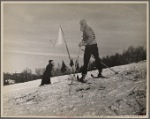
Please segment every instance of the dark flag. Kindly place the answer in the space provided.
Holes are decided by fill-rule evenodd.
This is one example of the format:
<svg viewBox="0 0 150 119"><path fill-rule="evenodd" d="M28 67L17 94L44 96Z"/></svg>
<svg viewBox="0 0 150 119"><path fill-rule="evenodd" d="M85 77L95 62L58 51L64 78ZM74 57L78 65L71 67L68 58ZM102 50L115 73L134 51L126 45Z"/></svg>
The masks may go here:
<svg viewBox="0 0 150 119"><path fill-rule="evenodd" d="M61 72L64 73L66 71L67 67L64 62L63 60L62 63Z"/></svg>
<svg viewBox="0 0 150 119"><path fill-rule="evenodd" d="M70 66L72 67L74 65L73 60L72 58L70 61Z"/></svg>
<svg viewBox="0 0 150 119"><path fill-rule="evenodd" d="M75 64L76 70L77 73L80 67L79 66L79 61L77 59Z"/></svg>

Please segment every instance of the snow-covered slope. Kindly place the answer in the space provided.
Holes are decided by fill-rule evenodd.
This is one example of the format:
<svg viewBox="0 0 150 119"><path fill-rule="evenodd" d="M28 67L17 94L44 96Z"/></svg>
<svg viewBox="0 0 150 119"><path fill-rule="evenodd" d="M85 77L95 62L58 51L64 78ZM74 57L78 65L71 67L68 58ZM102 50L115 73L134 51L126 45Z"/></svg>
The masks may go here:
<svg viewBox="0 0 150 119"><path fill-rule="evenodd" d="M21 116L29 117L27 116L44 117L55 117L53 116L60 117L94 117L101 116L99 117L112 116L127 116L125 115L134 116L145 115L146 111L147 83L146 84L147 79L146 75L146 61L142 62L134 63L126 65L113 67L113 69L119 72L119 74L115 74L111 70L107 69L103 69L103 75L107 77L103 79L101 78L91 78L90 75L91 74L97 75L97 70L88 72L86 79L87 83L83 84L76 81L76 79L66 75L66 76L55 77L51 79L53 84L40 87L41 79L24 83L16 84L3 87L2 96L2 102L3 116L9 116L13 117L16 116L23 117Z"/></svg>

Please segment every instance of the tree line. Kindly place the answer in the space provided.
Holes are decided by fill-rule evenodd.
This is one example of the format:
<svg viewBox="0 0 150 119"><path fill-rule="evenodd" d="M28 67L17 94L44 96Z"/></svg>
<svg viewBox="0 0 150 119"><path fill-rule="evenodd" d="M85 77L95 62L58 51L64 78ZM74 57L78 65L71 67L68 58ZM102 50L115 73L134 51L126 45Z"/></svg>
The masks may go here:
<svg viewBox="0 0 150 119"><path fill-rule="evenodd" d="M122 65L141 61L146 60L146 49L143 48L145 47L140 46L136 47L130 46L127 50L120 54L118 53L115 54L110 56L106 56L101 59L101 63L102 62L108 66L110 67ZM36 68L35 70L35 74L33 74L31 69L27 68L20 73L14 73L12 74L8 73L4 73L4 85L10 84L10 80L12 80L16 83L18 83L30 81L42 78L43 73L45 70L45 68ZM82 64L81 67L78 61L76 61L74 62L74 66L73 68L66 65L64 61L62 61L62 64L58 64L57 67L54 68L52 72L53 76L58 76L71 74L75 72L76 73L80 73L82 70ZM96 69L96 62L94 61L90 61L88 67L88 71ZM104 66L103 68L105 68Z"/></svg>
<svg viewBox="0 0 150 119"><path fill-rule="evenodd" d="M108 64L106 65L110 67L117 66L127 64L129 64L135 62L135 63L141 61L146 60L146 49L143 48L145 47L140 46L136 47L130 46L126 51L122 51L124 52L120 54L119 53L113 54L115 55L107 56L103 57L101 60L104 64ZM95 60L94 62L91 62L90 67L92 68L96 66Z"/></svg>

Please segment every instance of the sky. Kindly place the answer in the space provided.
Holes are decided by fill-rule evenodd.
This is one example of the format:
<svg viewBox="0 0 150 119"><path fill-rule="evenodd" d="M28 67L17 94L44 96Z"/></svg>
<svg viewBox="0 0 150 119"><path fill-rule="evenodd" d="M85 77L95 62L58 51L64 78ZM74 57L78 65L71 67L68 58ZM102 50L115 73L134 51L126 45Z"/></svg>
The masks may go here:
<svg viewBox="0 0 150 119"><path fill-rule="evenodd" d="M3 72L20 72L27 68L31 68L34 73L35 68L45 68L48 63L48 60L53 59L56 65L64 60L66 64L70 65L69 64L68 57L65 45L59 47L55 47L52 45L56 42L58 35L58 31L61 24L69 51L72 58L76 60L79 48L78 45L82 38L82 33L80 30L80 23L79 25L81 19L86 19L88 24L94 31L96 35L96 40L98 45L100 58L108 55L112 55L116 53L121 53L125 50L131 45L136 47L140 45L141 46L146 47L146 33L147 21L146 4L144 3L136 4L138 3L104 3L98 2L94 3L78 2L72 2L68 3L64 2L59 2L55 3L49 2L27 2L23 3L19 2L15 3L11 2L6 2L8 3L4 3L1 11L2 19L2 44ZM80 54L80 59L82 63L83 57L83 51Z"/></svg>

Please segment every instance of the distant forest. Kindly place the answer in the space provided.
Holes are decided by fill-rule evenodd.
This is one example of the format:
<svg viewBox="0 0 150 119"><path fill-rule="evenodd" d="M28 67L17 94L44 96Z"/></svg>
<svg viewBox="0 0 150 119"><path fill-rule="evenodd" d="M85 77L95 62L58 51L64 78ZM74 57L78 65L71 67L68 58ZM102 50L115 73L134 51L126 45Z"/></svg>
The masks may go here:
<svg viewBox="0 0 150 119"><path fill-rule="evenodd" d="M122 65L131 63L136 62L134 63L141 61L146 60L146 49L143 48L145 47L140 46L136 47L130 46L127 50L120 54L118 53L115 54L110 56L106 56L101 59L101 63L102 62L108 66L110 67ZM42 77L43 73L45 70L45 68L36 68L35 70L35 74L33 74L31 69L27 68L20 73L14 73L12 74L8 73L4 73L4 85L8 85L9 84L25 82L34 80L38 79ZM81 67L78 61L74 61L74 68L68 67L66 65L64 61L62 61L62 65L58 64L58 67L52 70L53 77L58 76L70 74L75 73L73 72L80 73L82 70L82 65ZM90 61L88 67L88 69L89 71L97 69L96 68L96 62L94 61ZM106 68L105 66L102 68Z"/></svg>

